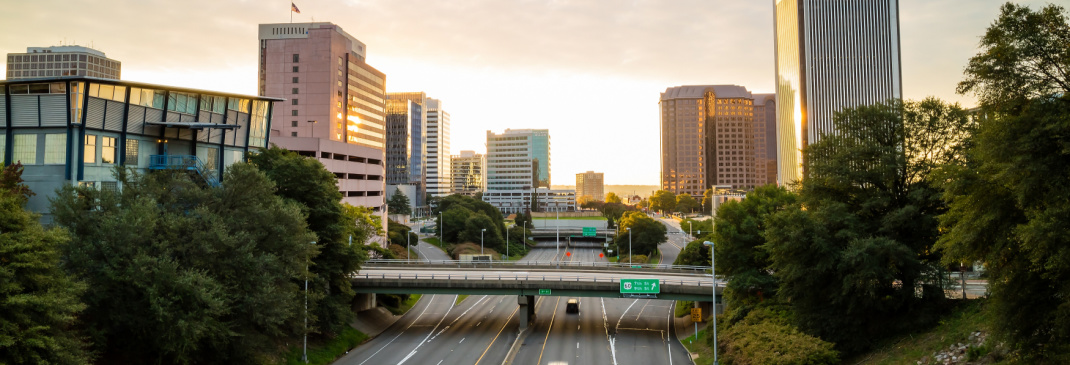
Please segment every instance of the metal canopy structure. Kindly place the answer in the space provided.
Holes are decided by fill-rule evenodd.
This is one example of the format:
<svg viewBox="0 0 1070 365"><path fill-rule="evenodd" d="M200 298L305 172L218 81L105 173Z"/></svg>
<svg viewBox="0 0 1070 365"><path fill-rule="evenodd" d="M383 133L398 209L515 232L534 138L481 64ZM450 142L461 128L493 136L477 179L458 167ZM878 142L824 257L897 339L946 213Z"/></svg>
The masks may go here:
<svg viewBox="0 0 1070 365"><path fill-rule="evenodd" d="M241 127L235 124L200 123L167 122L154 122L150 121L146 124L161 125L169 127L186 128L195 130L206 129L236 129Z"/></svg>

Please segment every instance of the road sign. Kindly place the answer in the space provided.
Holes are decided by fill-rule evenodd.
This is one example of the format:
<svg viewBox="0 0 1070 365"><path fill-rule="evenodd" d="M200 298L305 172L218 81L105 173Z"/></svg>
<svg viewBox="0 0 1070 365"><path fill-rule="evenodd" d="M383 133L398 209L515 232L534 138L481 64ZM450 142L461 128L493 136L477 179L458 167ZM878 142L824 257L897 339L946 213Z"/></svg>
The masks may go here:
<svg viewBox="0 0 1070 365"><path fill-rule="evenodd" d="M569 257L571 256L571 252L567 252L566 250L566 256L570 256Z"/></svg>
<svg viewBox="0 0 1070 365"><path fill-rule="evenodd" d="M551 295L551 289L539 289L539 295Z"/></svg>
<svg viewBox="0 0 1070 365"><path fill-rule="evenodd" d="M659 279L621 279L620 284L620 293L625 294L656 294L660 293Z"/></svg>
<svg viewBox="0 0 1070 365"><path fill-rule="evenodd" d="M701 308L692 308L691 311L691 318L694 323L698 323L702 322Z"/></svg>
<svg viewBox="0 0 1070 365"><path fill-rule="evenodd" d="M596 227L583 227L582 230L582 236L585 237L596 237L597 234Z"/></svg>
<svg viewBox="0 0 1070 365"><path fill-rule="evenodd" d="M604 253L599 253L599 257L601 258L604 257Z"/></svg>

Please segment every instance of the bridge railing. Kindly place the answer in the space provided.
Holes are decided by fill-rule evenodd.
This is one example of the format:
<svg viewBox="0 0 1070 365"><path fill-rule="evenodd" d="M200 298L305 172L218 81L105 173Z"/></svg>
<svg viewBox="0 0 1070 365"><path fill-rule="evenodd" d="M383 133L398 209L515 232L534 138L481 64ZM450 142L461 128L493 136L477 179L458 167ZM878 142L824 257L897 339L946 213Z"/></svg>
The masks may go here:
<svg viewBox="0 0 1070 365"><path fill-rule="evenodd" d="M648 269L659 270L688 271L696 273L709 272L710 266L671 265L663 264L641 264L598 262L558 261L503 261L493 260L489 261L457 260L422 260L416 259L412 260L396 259L372 259L365 261L365 266L422 266L435 265L477 267L522 267L585 268L630 269Z"/></svg>
<svg viewBox="0 0 1070 365"><path fill-rule="evenodd" d="M352 275L352 278L368 279L427 280L458 280L529 281L535 280L542 281L577 282L590 282L619 283L622 278L604 278L574 275L545 275L494 273L460 273L456 274L424 273L357 273ZM707 280L658 279L661 285L699 286L713 286L713 281ZM717 280L717 287L724 287L726 283L722 280Z"/></svg>

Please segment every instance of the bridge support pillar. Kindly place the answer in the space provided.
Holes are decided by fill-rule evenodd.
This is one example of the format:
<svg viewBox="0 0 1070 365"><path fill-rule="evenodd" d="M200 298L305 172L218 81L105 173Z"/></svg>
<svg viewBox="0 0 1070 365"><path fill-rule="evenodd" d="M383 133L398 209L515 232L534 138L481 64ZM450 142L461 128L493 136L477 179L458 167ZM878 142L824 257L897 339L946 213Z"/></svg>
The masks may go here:
<svg viewBox="0 0 1070 365"><path fill-rule="evenodd" d="M377 302L375 293L357 293L352 301L352 310L355 312L359 312L365 310L372 309L376 307L376 302Z"/></svg>
<svg viewBox="0 0 1070 365"><path fill-rule="evenodd" d="M518 311L520 315L519 318L519 328L522 330L526 328L535 318L535 296L531 295L520 295L518 298L518 303L520 307Z"/></svg>

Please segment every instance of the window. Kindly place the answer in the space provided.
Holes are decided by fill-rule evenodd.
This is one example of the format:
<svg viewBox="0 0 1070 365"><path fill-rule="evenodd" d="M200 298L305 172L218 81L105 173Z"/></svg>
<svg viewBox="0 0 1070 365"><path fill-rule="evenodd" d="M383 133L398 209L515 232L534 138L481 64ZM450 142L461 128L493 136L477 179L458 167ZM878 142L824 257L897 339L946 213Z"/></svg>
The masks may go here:
<svg viewBox="0 0 1070 365"><path fill-rule="evenodd" d="M44 164L66 164L66 134L45 134L45 149Z"/></svg>
<svg viewBox="0 0 1070 365"><path fill-rule="evenodd" d="M292 94L299 94L299 88L292 88Z"/></svg>
<svg viewBox="0 0 1070 365"><path fill-rule="evenodd" d="M298 121L292 121L292 122L291 126L294 127L298 127Z"/></svg>
<svg viewBox="0 0 1070 365"><path fill-rule="evenodd" d="M83 163L96 163L96 136L92 135L86 135L84 143L84 154Z"/></svg>
<svg viewBox="0 0 1070 365"><path fill-rule="evenodd" d="M138 158L139 150L139 141L135 139L127 139L125 143L124 165L137 167L139 164Z"/></svg>
<svg viewBox="0 0 1070 365"><path fill-rule="evenodd" d="M6 148L6 138L0 138L0 162L4 161L5 160Z"/></svg>
<svg viewBox="0 0 1070 365"><path fill-rule="evenodd" d="M20 162L24 165L36 164L36 154L37 150L36 146L37 138L37 134L15 134L14 138L12 162Z"/></svg>
<svg viewBox="0 0 1070 365"><path fill-rule="evenodd" d="M299 62L299 54L293 54L293 62L295 63Z"/></svg>
<svg viewBox="0 0 1070 365"><path fill-rule="evenodd" d="M101 162L107 164L115 164L116 152L115 148L116 138L110 137L102 137L102 145Z"/></svg>
<svg viewBox="0 0 1070 365"><path fill-rule="evenodd" d="M296 132L291 132L291 137L297 137L298 133Z"/></svg>
<svg viewBox="0 0 1070 365"><path fill-rule="evenodd" d="M298 115L298 111L296 110L292 110L291 113L292 111L292 116L296 116Z"/></svg>
<svg viewBox="0 0 1070 365"><path fill-rule="evenodd" d="M293 66L292 68L292 72L296 73L299 72L299 67L297 66Z"/></svg>
<svg viewBox="0 0 1070 365"><path fill-rule="evenodd" d="M292 105L298 105L298 99L291 99Z"/></svg>
<svg viewBox="0 0 1070 365"><path fill-rule="evenodd" d="M292 77L292 83L298 83L299 81L299 77Z"/></svg>

